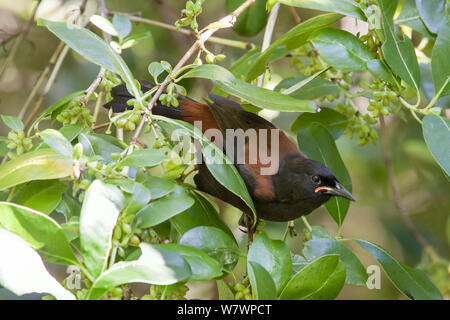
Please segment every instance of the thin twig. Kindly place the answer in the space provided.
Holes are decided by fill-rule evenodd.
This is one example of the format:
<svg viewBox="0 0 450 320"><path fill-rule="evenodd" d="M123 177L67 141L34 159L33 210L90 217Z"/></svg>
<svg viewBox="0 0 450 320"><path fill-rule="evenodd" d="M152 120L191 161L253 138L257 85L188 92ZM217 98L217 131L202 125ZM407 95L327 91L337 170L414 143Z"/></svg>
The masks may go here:
<svg viewBox="0 0 450 320"><path fill-rule="evenodd" d="M184 55L173 69L170 75L160 84L158 89L147 106L147 110L150 112L158 100L160 95L162 94L174 75L180 70L191 57L195 52L198 48L202 47L207 40L217 31L224 28L228 28L233 26L236 21L237 17L246 9L257 0L247 0L233 12L225 17L216 22L211 24L204 29L201 33L199 38L189 49ZM144 115L141 120L130 142L131 146L135 145L140 133L144 126L146 120L146 116Z"/></svg>
<svg viewBox="0 0 450 320"><path fill-rule="evenodd" d="M86 106L90 98L102 80L105 74L106 69L102 67L99 72L96 78L91 84L88 89L84 92L85 95L82 101L82 105L83 107Z"/></svg>
<svg viewBox="0 0 450 320"><path fill-rule="evenodd" d="M266 27L262 45L261 53L263 53L270 45L272 37L273 32L277 18L279 9L280 8L280 4L278 1L272 8L270 13ZM259 87L263 87L264 83L265 73L264 71L257 79L257 83Z"/></svg>
<svg viewBox="0 0 450 320"><path fill-rule="evenodd" d="M1 65L0 70L0 77L1 77L7 66L13 61L19 47L22 42L25 38L31 28L32 24L33 26L35 16L40 3L40 1L36 1L36 2L33 7L31 16L26 25L25 25L14 43L13 47L12 47L10 52L4 63Z"/></svg>
<svg viewBox="0 0 450 320"><path fill-rule="evenodd" d="M131 21L139 22L155 26L169 30L181 33L186 35L195 37L196 35L194 31L183 28L177 29L175 26L158 21L153 20L131 15L127 15ZM216 37L211 36L208 41L215 43L224 45L248 50L254 48L255 44L248 42L233 40L224 38Z"/></svg>
<svg viewBox="0 0 450 320"><path fill-rule="evenodd" d="M64 47L64 43L62 40L58 45L50 59L49 62L43 71L40 75L32 89L27 99L18 116L20 118L19 119L23 120L23 118L31 103L42 85L47 77L48 74L55 64L61 52Z"/></svg>
<svg viewBox="0 0 450 320"><path fill-rule="evenodd" d="M423 237L412 222L404 205L400 194L398 185L395 176L393 169L391 152L390 151L388 134L383 115L380 115L380 135L382 151L387 173L388 178L392 192L394 202L397 210L400 214L405 225L408 230L413 237L430 257L432 259L437 262L438 256L434 249L430 245L427 240Z"/></svg>
<svg viewBox="0 0 450 320"><path fill-rule="evenodd" d="M51 74L50 75L46 85L40 97L33 108L31 112L26 119L24 125L25 129L29 126L31 122L40 109L44 101L54 82L62 64L69 50L69 48L66 44L63 49L56 62Z"/></svg>

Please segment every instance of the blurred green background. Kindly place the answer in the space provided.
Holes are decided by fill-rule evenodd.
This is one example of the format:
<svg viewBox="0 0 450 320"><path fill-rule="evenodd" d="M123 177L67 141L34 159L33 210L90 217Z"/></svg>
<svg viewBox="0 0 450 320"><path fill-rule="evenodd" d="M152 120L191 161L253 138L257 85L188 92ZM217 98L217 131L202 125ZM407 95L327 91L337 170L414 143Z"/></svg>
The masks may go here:
<svg viewBox="0 0 450 320"><path fill-rule="evenodd" d="M342 233L343 237L365 239L381 245L400 261L410 266L417 266L422 260L422 250L408 231L395 207L387 178L379 142L375 145L358 146L356 141L343 136L337 140L338 148L352 178L354 195L358 201L352 204L343 225ZM406 209L417 228L443 258L450 259L449 229L450 197L450 186L442 171L433 159L424 142L421 127L409 115L403 119L393 116L386 118L395 173ZM38 76L47 64L59 41L45 28L34 25L19 50L14 60L0 79L0 114L18 115ZM151 61L166 60L175 65L194 39L186 35L147 25L133 23L134 32L150 30L152 36L131 49L125 50L123 57L138 79L150 79L146 68ZM53 85L43 104L43 109L69 93L87 88L100 69L70 50ZM186 1L178 0L135 0L131 1L107 0L106 5L110 11L115 11L139 14L146 18L173 24ZM14 39L10 37L18 33L29 17L32 5L32 0L0 0L0 65L5 60ZM338 299L394 299L403 298L382 272L381 289L370 290L365 287L345 286ZM64 20L70 12L70 8L80 1L43 0L36 15L51 20ZM203 11L198 20L201 27L225 15L225 0L206 0ZM267 87L272 87L284 77L299 75L297 70L289 66L289 59L282 59L271 66L272 75ZM241 213L224 203L218 202L224 219L230 226L238 240L245 245L246 237L236 226ZM228 57L219 64L229 68L246 50L211 43L207 43L208 49L216 54L223 53ZM429 270L428 274L441 291L450 291L450 266L437 268L428 264ZM308 216L309 224L322 226L334 235L338 227L323 207ZM209 93L213 86L211 82L203 80L193 80L185 83L189 96L200 101ZM281 6L273 38L277 38L295 25L295 21L287 6ZM287 130L297 115L290 113L278 114L270 113L265 115L281 128ZM211 289L213 283L199 283L189 296L200 298L216 298ZM293 252L302 252L303 225L301 221L296 221L297 237L287 240ZM261 45L263 32L252 38L241 38L230 29L216 33L221 37L253 42ZM272 238L281 238L285 228L285 223L265 223L265 229ZM339 26L354 33L368 27L354 19L344 19ZM358 246L350 243L352 249L367 267L377 262ZM304 21L318 12L317 11L295 9ZM96 1L89 0L86 9L96 11ZM0 135L5 136L8 132L7 126L0 122ZM108 118L103 110L99 123ZM361 100L362 113L366 102Z"/></svg>

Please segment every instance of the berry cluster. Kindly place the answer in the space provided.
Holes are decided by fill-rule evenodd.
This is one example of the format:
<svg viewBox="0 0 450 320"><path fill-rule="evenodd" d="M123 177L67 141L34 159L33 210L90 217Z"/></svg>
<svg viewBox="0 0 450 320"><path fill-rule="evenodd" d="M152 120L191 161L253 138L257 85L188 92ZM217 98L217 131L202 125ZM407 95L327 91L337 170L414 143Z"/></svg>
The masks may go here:
<svg viewBox="0 0 450 320"><path fill-rule="evenodd" d="M94 117L90 114L90 110L86 108L81 107L81 102L77 101L74 101L75 105L71 108L67 109L63 111L58 115L56 119L64 125L75 124L80 124L90 128L94 122Z"/></svg>
<svg viewBox="0 0 450 320"><path fill-rule="evenodd" d="M7 146L10 149L16 150L16 154L20 155L25 151L26 151L30 150L33 146L32 142L32 138L26 137L25 138L25 134L23 130L15 131L13 130L8 133L8 137ZM14 154L10 152L9 151L8 155L11 159L12 158L16 155Z"/></svg>
<svg viewBox="0 0 450 320"><path fill-rule="evenodd" d="M235 300L252 300L252 297L251 290L248 278L249 277L245 277L242 281L235 284L233 288L235 292Z"/></svg>
<svg viewBox="0 0 450 320"><path fill-rule="evenodd" d="M192 29L196 32L198 32L198 24L196 19L198 15L202 14L202 5L205 0L196 0L195 2L191 1L187 1L185 9L181 10L182 16L182 17L175 22L176 29L180 29L181 27L190 25L191 29Z"/></svg>

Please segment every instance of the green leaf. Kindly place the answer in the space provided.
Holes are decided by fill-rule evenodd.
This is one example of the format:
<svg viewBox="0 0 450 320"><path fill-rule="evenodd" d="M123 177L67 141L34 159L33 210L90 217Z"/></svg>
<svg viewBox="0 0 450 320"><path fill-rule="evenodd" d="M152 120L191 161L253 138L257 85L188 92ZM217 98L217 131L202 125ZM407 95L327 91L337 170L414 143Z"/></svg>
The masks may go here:
<svg viewBox="0 0 450 320"><path fill-rule="evenodd" d="M46 261L53 263L67 265L78 265L79 263L72 250L60 226L50 217L40 212L12 203L4 202L0 202L0 225L7 230L16 234L22 238L30 244L32 248L40 252Z"/></svg>
<svg viewBox="0 0 450 320"><path fill-rule="evenodd" d="M437 161L447 176L450 176L450 144L448 143L450 140L450 130L449 128L450 120L434 115L428 115L423 118L422 126L423 128L423 134L428 147L436 161Z"/></svg>
<svg viewBox="0 0 450 320"><path fill-rule="evenodd" d="M40 132L39 133L40 137L44 140L44 142L48 145L55 151L59 153L64 156L71 157L73 148L71 144L61 133L56 130L52 129L47 129Z"/></svg>
<svg viewBox="0 0 450 320"><path fill-rule="evenodd" d="M80 217L80 237L81 251L84 263L91 274L95 278L99 276L106 268L110 251L112 244L112 236L113 230L120 212L124 205L124 198L122 193L117 187L106 184L99 180L95 180L86 191Z"/></svg>
<svg viewBox="0 0 450 320"><path fill-rule="evenodd" d="M109 34L114 36L118 36L118 32L117 31L111 22L107 19L101 16L93 14L90 18L90 22L99 28L103 31Z"/></svg>
<svg viewBox="0 0 450 320"><path fill-rule="evenodd" d="M115 13L113 17L112 22L113 25L115 30L116 30L118 35L120 39L124 39L131 32L132 26L130 20L127 15L119 13Z"/></svg>
<svg viewBox="0 0 450 320"><path fill-rule="evenodd" d="M435 90L432 75L431 66L430 64L420 63L419 66L421 74L421 88L424 95L427 101L429 102L433 99L435 94ZM438 99L434 104L435 107L439 107L445 109L450 103L450 96L448 95Z"/></svg>
<svg viewBox="0 0 450 320"><path fill-rule="evenodd" d="M272 110L287 111L294 111L315 112L315 105L313 101L295 99L295 98L267 89L258 87L236 78L226 69L217 65L208 64L199 66L198 66L183 75L183 78L204 78L213 80L216 85L229 94L236 96L256 106Z"/></svg>
<svg viewBox="0 0 450 320"><path fill-rule="evenodd" d="M382 50L387 63L396 75L400 76L402 79L417 91L419 91L420 85L420 72L413 44L407 36L403 35L399 38L394 28L393 17L397 7L398 0L378 0L382 17L384 34L385 40L382 46Z"/></svg>
<svg viewBox="0 0 450 320"><path fill-rule="evenodd" d="M178 128L183 129L192 137L201 141L203 148L203 153L207 167L216 180L226 188L242 199L252 211L256 222L256 212L253 203L246 186L242 178L236 168L217 146L206 138L203 135L197 128L188 123L159 116L152 115L153 119L169 123ZM214 151L214 157L211 156L212 152L210 151Z"/></svg>
<svg viewBox="0 0 450 320"><path fill-rule="evenodd" d="M226 284L224 280L216 280L217 287L218 291L218 299L221 300L234 300L235 295L234 294L231 290L229 286Z"/></svg>
<svg viewBox="0 0 450 320"><path fill-rule="evenodd" d="M176 185L174 191L168 196L152 202L139 211L136 217L134 224L139 227L144 228L155 226L186 210L194 204L194 200L183 187Z"/></svg>
<svg viewBox="0 0 450 320"><path fill-rule="evenodd" d="M159 164L164 160L165 156L160 150L154 149L140 149L142 150L137 150L128 155L122 160L119 163L120 166L139 167L150 167L155 166Z"/></svg>
<svg viewBox="0 0 450 320"><path fill-rule="evenodd" d="M261 74L265 71L267 63L270 57L279 46L286 45L288 49L294 49L306 43L309 36L312 32L329 26L333 24L343 17L342 15L331 13L327 14L316 16L295 26L271 44L256 60L251 66L246 80L249 81L256 79Z"/></svg>
<svg viewBox="0 0 450 320"><path fill-rule="evenodd" d="M381 265L381 266L389 278L396 287L400 291L409 297L416 300L441 300L442 296L440 292L428 278L423 271L411 268L401 264L396 260L385 250L379 246L368 241L355 239L357 243L371 254Z"/></svg>
<svg viewBox="0 0 450 320"><path fill-rule="evenodd" d="M130 48L138 43L143 39L151 37L151 33L148 31L144 31L146 32L140 32L126 38L121 45L121 48L124 49Z"/></svg>
<svg viewBox="0 0 450 320"><path fill-rule="evenodd" d="M134 78L128 67L121 57L106 43L102 39L92 32L77 25L72 24L70 25L64 22L56 22L47 20L40 18L37 25L45 26L54 34L87 60L121 76L122 79L132 91L133 96L140 96L139 90L136 86Z"/></svg>
<svg viewBox="0 0 450 320"><path fill-rule="evenodd" d="M390 70L383 61L377 60L378 59L374 59L366 62L368 71L377 78L389 83L397 87L401 87Z"/></svg>
<svg viewBox="0 0 450 320"><path fill-rule="evenodd" d="M160 62L153 62L149 64L148 69L149 74L152 76L155 81L156 84L157 82L158 76L164 72L165 70L163 66L162 66Z"/></svg>
<svg viewBox="0 0 450 320"><path fill-rule="evenodd" d="M317 77L289 95L295 98L299 99L303 99L310 100L319 98L325 96L330 95L334 95L339 93L339 89L336 85L329 81L319 77ZM275 87L275 91L282 91L282 89L286 89L309 78L308 76L298 76L284 79Z"/></svg>
<svg viewBox="0 0 450 320"><path fill-rule="evenodd" d="M249 250L247 259L248 263L257 263L268 272L276 287L276 292L281 292L281 291L290 278L292 273L292 262L289 249L283 241L279 240L270 240L265 233L260 233L255 239Z"/></svg>
<svg viewBox="0 0 450 320"><path fill-rule="evenodd" d="M249 37L258 34L266 25L268 16L266 10L266 0L256 0L255 3L241 13L234 24L233 29L236 32L240 35ZM245 2L245 0L226 0L226 8L227 12L232 12Z"/></svg>
<svg viewBox="0 0 450 320"><path fill-rule="evenodd" d="M439 33L441 28L446 21L446 10L447 0L416 0L417 8L423 21L429 30L434 33Z"/></svg>
<svg viewBox="0 0 450 320"><path fill-rule="evenodd" d="M152 197L150 190L142 184L138 182L132 182L133 186L129 193L125 193L125 203L124 207L122 211L124 216L135 214L148 204L148 203Z"/></svg>
<svg viewBox="0 0 450 320"><path fill-rule="evenodd" d="M0 190L3 190L19 184L33 180L39 180L56 179L65 177L71 175L72 169L72 159L62 155L50 149L41 149L43 150L32 151L21 155L0 166Z"/></svg>
<svg viewBox="0 0 450 320"><path fill-rule="evenodd" d="M319 52L322 58L330 65L337 69L345 71L361 71L366 70L366 63L373 59L373 55L363 43L355 36L347 31L330 28L325 28L313 33L310 37L314 46Z"/></svg>
<svg viewBox="0 0 450 320"><path fill-rule="evenodd" d="M311 124L308 128L299 130L297 134L299 147L309 158L320 162L330 169L334 174L338 180L345 188L351 192L352 188L351 180L347 170L341 158L335 143L333 137L322 124L316 122ZM329 201L325 203L327 210L339 226L342 225L349 207L349 200L339 197L331 197Z"/></svg>
<svg viewBox="0 0 450 320"><path fill-rule="evenodd" d="M13 201L18 204L32 209L49 215L58 205L61 200L62 195L68 187L66 184L58 180L44 180L42 181L32 181L24 186L16 196Z"/></svg>
<svg viewBox="0 0 450 320"><path fill-rule="evenodd" d="M179 244L189 246L204 251L211 257L217 260L226 272L230 272L236 265L239 258L240 252L235 239L231 237L223 231L214 227L202 226L191 229L184 234L179 241Z"/></svg>
<svg viewBox="0 0 450 320"><path fill-rule="evenodd" d="M18 236L5 230L0 228L0 285L6 288L16 294L20 295L37 292L38 293L47 293L53 295L56 299L67 300L75 300L75 298L71 293L58 283L56 279L49 274L40 256L30 247L28 243Z"/></svg>
<svg viewBox="0 0 450 320"><path fill-rule="evenodd" d="M435 88L435 95L443 96L450 95L450 67L448 61L450 50L450 19L449 18L445 24L442 27L439 33L434 46L432 53L432 57L431 64L433 80Z"/></svg>
<svg viewBox="0 0 450 320"><path fill-rule="evenodd" d="M302 269L308 265L309 263L304 257L300 255L294 254L292 257L292 262L293 270L294 274L299 272Z"/></svg>
<svg viewBox="0 0 450 320"><path fill-rule="evenodd" d="M24 125L22 121L18 118L14 116L0 115L0 116L2 120L5 124L7 126L11 129L15 131L21 131L24 129Z"/></svg>
<svg viewBox="0 0 450 320"><path fill-rule="evenodd" d="M171 222L175 227L178 232L182 235L189 230L196 227L201 226L207 226L216 227L222 230L231 236L234 236L230 230L227 226L221 219L217 210L209 200L203 196L198 192L192 192L191 195L195 200L195 203L189 208L183 212L171 218Z"/></svg>
<svg viewBox="0 0 450 320"><path fill-rule="evenodd" d="M172 251L148 244L140 243L141 255L137 260L127 262L123 261L115 264L97 278L88 292L86 299L93 300L99 299L108 289L124 284L133 282L137 282L160 285L168 285L187 280L191 275L190 267L187 261L180 255Z"/></svg>
<svg viewBox="0 0 450 320"><path fill-rule="evenodd" d="M318 10L330 12L334 12L342 14L363 20L366 20L364 13L360 10L359 4L352 0L279 0L280 3L291 6Z"/></svg>
<svg viewBox="0 0 450 320"><path fill-rule="evenodd" d="M365 285L368 277L365 268L357 257L353 253L353 252L340 242L333 239L325 238L321 238L319 239L314 239L307 242L305 247L303 250L304 256L309 260L313 260L325 255L334 254L338 254L340 259L345 266L346 272L346 277L345 284L361 285Z"/></svg>
<svg viewBox="0 0 450 320"><path fill-rule="evenodd" d="M247 264L248 275L253 292L257 300L275 300L277 296L275 284L271 276L265 268L258 263L253 261L248 261Z"/></svg>
<svg viewBox="0 0 450 320"><path fill-rule="evenodd" d="M210 279L219 277L222 275L221 266L217 261L206 254L205 252L195 248L178 244L170 243L157 246L177 253L183 257L186 260L190 267L192 274L189 278L189 280L194 281L210 280Z"/></svg>
<svg viewBox="0 0 450 320"><path fill-rule="evenodd" d="M401 12L394 22L396 24L407 26L415 30L425 36L433 40L435 37L427 28L424 23L417 9L415 0L406 0L403 4Z"/></svg>
<svg viewBox="0 0 450 320"><path fill-rule="evenodd" d="M153 200L158 199L172 192L175 188L176 183L175 185L173 182L157 177L153 176L148 176L142 183L150 192L152 201Z"/></svg>
<svg viewBox="0 0 450 320"><path fill-rule="evenodd" d="M305 129L314 122L320 123L326 127L335 140L341 136L348 123L348 118L342 114L330 108L322 108L322 110L318 113L311 114L307 113L302 114L295 120L291 126L291 131L294 132Z"/></svg>
<svg viewBox="0 0 450 320"><path fill-rule="evenodd" d="M81 133L78 138L80 143L82 143L84 153L89 156L99 155L107 162L113 161L110 157L111 153L121 153L123 150L120 140L108 135Z"/></svg>
<svg viewBox="0 0 450 320"><path fill-rule="evenodd" d="M288 283L280 295L280 299L285 300L332 300L338 295L344 285L346 274L345 266L339 259L339 255L325 255L315 260L311 263L301 269Z"/></svg>
<svg viewBox="0 0 450 320"><path fill-rule="evenodd" d="M67 140L71 142L72 141L83 131L84 127L83 125L67 125L58 130Z"/></svg>

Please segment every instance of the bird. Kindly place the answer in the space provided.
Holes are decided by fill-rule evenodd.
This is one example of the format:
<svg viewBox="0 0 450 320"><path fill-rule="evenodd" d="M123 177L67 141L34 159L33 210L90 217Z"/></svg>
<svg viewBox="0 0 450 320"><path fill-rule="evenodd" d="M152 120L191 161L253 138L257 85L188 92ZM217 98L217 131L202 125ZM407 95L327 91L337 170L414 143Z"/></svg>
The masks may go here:
<svg viewBox="0 0 450 320"><path fill-rule="evenodd" d="M270 221L290 221L310 213L333 197L341 197L354 201L354 197L338 180L330 169L320 162L307 158L288 137L285 133L270 122L254 113L244 110L240 104L222 96L209 94L206 103L201 103L182 95L178 95L179 107L164 106L157 102L152 110L153 114L184 121L194 125L196 121L201 121L203 134L210 129L218 130L223 133L222 147L228 144L226 130L243 130L237 132L245 133L248 129L253 129L257 134L257 149L265 146L268 156L278 151L278 158L271 157L276 163L264 163L259 156L250 161L251 141L250 137L245 137L243 148L244 160L238 163L234 154L234 165L245 183L254 204L258 219ZM240 220L240 225L248 227L249 233L251 226L256 226L251 210L243 200L226 188L215 179L205 164L198 164L194 181L198 189L236 207L244 213ZM127 104L127 100L134 98L128 91L125 85L121 84L112 88L111 92L112 100L105 104L105 108L111 108L117 113L134 107ZM139 80L142 90L149 90L154 86L149 81ZM269 174L262 174L263 168L268 169L272 164L276 169ZM266 129L268 133L265 138L260 136L261 129ZM236 141L232 141L233 145L237 146Z"/></svg>

